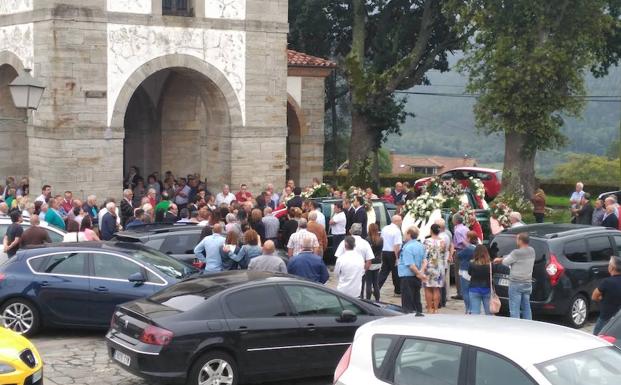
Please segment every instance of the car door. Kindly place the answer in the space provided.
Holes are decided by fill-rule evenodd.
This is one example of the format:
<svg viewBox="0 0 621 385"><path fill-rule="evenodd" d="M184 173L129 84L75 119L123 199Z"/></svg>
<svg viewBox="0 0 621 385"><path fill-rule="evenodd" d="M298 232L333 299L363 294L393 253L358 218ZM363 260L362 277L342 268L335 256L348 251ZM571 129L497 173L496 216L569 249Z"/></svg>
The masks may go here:
<svg viewBox="0 0 621 385"><path fill-rule="evenodd" d="M297 347L300 342L300 328L298 322L292 315L277 285L270 284L240 289L225 295L222 303L222 307L226 315L231 344L239 349L240 360L239 367L244 369L245 375L268 375L281 372L294 373L303 370L302 366L306 364Z"/></svg>
<svg viewBox="0 0 621 385"><path fill-rule="evenodd" d="M38 257L30 258L27 263L34 272L32 283L33 288L36 293L43 312L51 317L49 321L61 325L89 325L88 313L84 311L88 304L90 280L88 276L87 252L62 252Z"/></svg>
<svg viewBox="0 0 621 385"><path fill-rule="evenodd" d="M464 347L446 342L428 340L408 337L403 340L393 363L392 370L386 371L388 375L385 381L396 385L426 385L430 384L447 385L466 385L467 354ZM504 381L494 385L505 384Z"/></svg>
<svg viewBox="0 0 621 385"><path fill-rule="evenodd" d="M359 326L375 318L353 302L330 291L304 284L284 284L283 288L287 298L303 330L303 340L302 345L306 352L307 360L305 364L307 368L334 370L343 354L352 342L355 332ZM343 322L339 320L344 310L349 310L357 316L353 322Z"/></svg>
<svg viewBox="0 0 621 385"><path fill-rule="evenodd" d="M147 278L147 273L143 267L129 258L117 254L92 252L91 259L90 299L88 310L92 324L104 326L109 323L116 305L151 295L166 284L155 284L147 282L143 283L128 282L129 275L140 273Z"/></svg>

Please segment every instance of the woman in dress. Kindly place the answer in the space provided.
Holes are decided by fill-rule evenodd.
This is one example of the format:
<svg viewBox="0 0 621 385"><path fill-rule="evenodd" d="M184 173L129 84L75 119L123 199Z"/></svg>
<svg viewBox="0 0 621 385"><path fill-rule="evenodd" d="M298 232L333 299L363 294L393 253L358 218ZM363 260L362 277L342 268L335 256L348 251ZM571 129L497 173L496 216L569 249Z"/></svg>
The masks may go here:
<svg viewBox="0 0 621 385"><path fill-rule="evenodd" d="M441 229L436 223L431 226L431 237L425 240L424 244L427 255L427 266L425 273L427 280L424 284L426 305L428 313L433 314L437 313L440 305L441 295L441 289L445 284L445 267L447 263L445 251L446 246L445 241L440 238Z"/></svg>

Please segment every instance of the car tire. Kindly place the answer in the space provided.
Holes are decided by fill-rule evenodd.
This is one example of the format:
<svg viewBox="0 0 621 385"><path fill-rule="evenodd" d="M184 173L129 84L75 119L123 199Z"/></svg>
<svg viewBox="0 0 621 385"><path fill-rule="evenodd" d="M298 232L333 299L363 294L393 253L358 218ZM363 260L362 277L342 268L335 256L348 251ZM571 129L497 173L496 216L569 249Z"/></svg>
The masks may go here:
<svg viewBox="0 0 621 385"><path fill-rule="evenodd" d="M566 316L566 320L572 328L580 329L585 325L588 319L589 311L589 303L587 298L582 294L578 294L573 298L571 302Z"/></svg>
<svg viewBox="0 0 621 385"><path fill-rule="evenodd" d="M1 325L17 333L27 336L35 335L39 330L41 323L39 311L31 301L21 298L16 298L5 302L0 308Z"/></svg>
<svg viewBox="0 0 621 385"><path fill-rule="evenodd" d="M239 374L237 364L233 357L229 354L218 350L205 353L196 360L191 370L187 385L199 385L206 382L211 376L220 384L225 385L237 385L239 380Z"/></svg>

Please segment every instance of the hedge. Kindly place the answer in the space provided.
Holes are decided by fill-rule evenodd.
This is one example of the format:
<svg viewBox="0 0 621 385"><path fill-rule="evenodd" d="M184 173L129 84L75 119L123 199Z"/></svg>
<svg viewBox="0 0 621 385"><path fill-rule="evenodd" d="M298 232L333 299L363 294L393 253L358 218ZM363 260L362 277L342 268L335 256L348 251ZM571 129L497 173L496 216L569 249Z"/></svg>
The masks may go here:
<svg viewBox="0 0 621 385"><path fill-rule="evenodd" d="M572 183L565 181L545 180L541 180L538 184L539 187L543 189L546 195L563 196L570 196L573 191L575 191L575 183ZM596 197L603 193L613 191L619 190L619 186L596 185L585 183L584 191L590 193L592 197Z"/></svg>

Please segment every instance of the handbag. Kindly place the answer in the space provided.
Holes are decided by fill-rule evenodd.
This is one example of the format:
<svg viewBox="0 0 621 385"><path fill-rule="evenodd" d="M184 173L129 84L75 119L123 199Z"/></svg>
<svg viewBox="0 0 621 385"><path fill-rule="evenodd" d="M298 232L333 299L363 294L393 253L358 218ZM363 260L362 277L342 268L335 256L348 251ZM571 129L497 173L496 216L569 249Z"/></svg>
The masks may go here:
<svg viewBox="0 0 621 385"><path fill-rule="evenodd" d="M492 264L490 264L490 270L489 268L490 274L490 293L489 308L491 313L493 314L497 314L500 312L501 306L501 302L499 298L494 289L493 281L492 268Z"/></svg>

